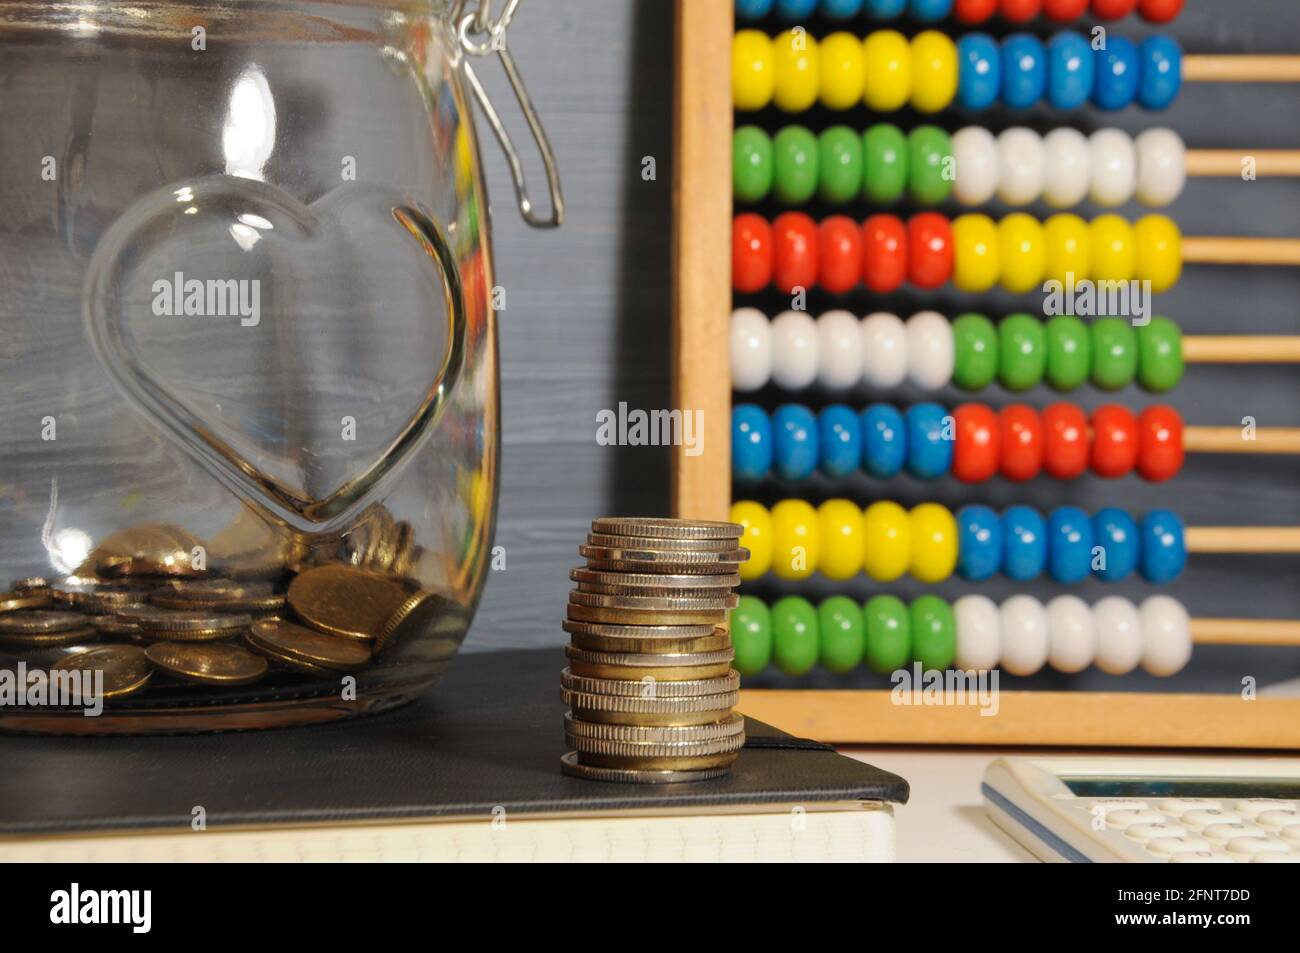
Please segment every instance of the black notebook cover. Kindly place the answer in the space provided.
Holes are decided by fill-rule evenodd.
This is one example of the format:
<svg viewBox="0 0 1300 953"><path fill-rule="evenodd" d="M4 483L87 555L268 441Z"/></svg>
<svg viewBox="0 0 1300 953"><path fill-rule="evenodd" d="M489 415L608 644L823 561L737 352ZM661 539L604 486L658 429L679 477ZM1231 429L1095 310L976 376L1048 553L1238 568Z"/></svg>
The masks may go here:
<svg viewBox="0 0 1300 953"><path fill-rule="evenodd" d="M751 804L870 800L906 802L908 784L897 776L837 754L829 746L793 737L758 721L746 721L747 743L728 778L686 784L634 785L587 781L561 775L559 761L564 749L559 674L566 661L560 649L464 654L455 660L446 676L419 701L391 713L303 728L186 736L58 737L0 735L0 835L175 829L189 829L195 806L205 809L208 829L237 826L490 815L495 807L515 814Z"/></svg>

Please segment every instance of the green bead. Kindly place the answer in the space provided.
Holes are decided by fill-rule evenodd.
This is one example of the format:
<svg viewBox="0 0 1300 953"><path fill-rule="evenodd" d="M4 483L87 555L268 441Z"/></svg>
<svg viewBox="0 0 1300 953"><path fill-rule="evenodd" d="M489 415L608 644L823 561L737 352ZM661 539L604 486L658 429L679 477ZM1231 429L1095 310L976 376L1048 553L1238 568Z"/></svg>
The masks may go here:
<svg viewBox="0 0 1300 953"><path fill-rule="evenodd" d="M874 597L866 603L863 610L866 633L866 645L865 654L868 665L877 673L889 673L905 667L911 659L910 619L907 607L897 597L883 595Z"/></svg>
<svg viewBox="0 0 1300 953"><path fill-rule="evenodd" d="M945 600L933 595L923 595L913 601L910 608L910 619L914 660L921 663L923 670L945 670L951 667L955 659L956 645L956 631L954 615L950 606Z"/></svg>
<svg viewBox="0 0 1300 953"><path fill-rule="evenodd" d="M953 323L954 355L953 383L959 388L969 391L977 391L988 387L996 378L998 366L998 332L993 323L983 315L970 313L958 316Z"/></svg>
<svg viewBox="0 0 1300 953"><path fill-rule="evenodd" d="M737 128L733 135L733 194L736 200L742 202L757 202L766 197L772 188L774 173L773 146L771 139L763 129L750 125Z"/></svg>
<svg viewBox="0 0 1300 953"><path fill-rule="evenodd" d="M852 671L860 665L865 651L865 628L862 608L852 599L846 596L832 596L823 601L818 608L820 639L820 660L823 667L834 673L840 674Z"/></svg>
<svg viewBox="0 0 1300 953"><path fill-rule="evenodd" d="M913 129L908 136L908 192L913 201L922 206L933 206L943 203L953 191L953 181L947 174L951 163L952 149L950 137L939 126L923 125Z"/></svg>
<svg viewBox="0 0 1300 953"><path fill-rule="evenodd" d="M817 611L808 600L797 596L787 596L777 601L772 607L773 654L776 667L786 675L804 675L813 668L819 657L819 636Z"/></svg>
<svg viewBox="0 0 1300 953"><path fill-rule="evenodd" d="M805 203L814 195L818 182L818 144L815 136L805 127L794 125L782 128L774 138L774 189L776 198L782 203L792 205Z"/></svg>
<svg viewBox="0 0 1300 953"><path fill-rule="evenodd" d="M907 184L907 140L902 131L894 125L883 123L869 127L863 134L864 162L863 196L866 200L879 204L891 204L902 198Z"/></svg>
<svg viewBox="0 0 1300 953"><path fill-rule="evenodd" d="M1135 377L1138 359L1136 336L1130 323L1124 319L1109 317L1095 320L1091 328L1093 359L1092 378L1094 385L1103 390L1112 391L1120 389L1130 383Z"/></svg>
<svg viewBox="0 0 1300 953"><path fill-rule="evenodd" d="M1005 317L999 325L999 378L1005 388L1012 391L1024 391L1038 384L1043 378L1046 362L1046 350L1045 333L1042 323L1031 315L1019 313Z"/></svg>
<svg viewBox="0 0 1300 953"><path fill-rule="evenodd" d="M749 595L740 595L737 607L731 612L731 636L735 654L734 666L743 675L757 674L765 669L771 662L773 650L773 638L771 614L766 604L759 598Z"/></svg>
<svg viewBox="0 0 1300 953"><path fill-rule="evenodd" d="M1077 389L1087 381L1091 368L1091 340L1087 326L1078 317L1061 315L1050 319L1045 328L1047 345L1046 360L1046 380L1049 385L1059 391L1071 391Z"/></svg>
<svg viewBox="0 0 1300 953"><path fill-rule="evenodd" d="M1138 378L1142 387L1151 392L1163 393L1173 389L1180 381L1184 368L1181 331L1177 324L1165 317L1153 317L1149 324L1138 328L1136 332L1138 351Z"/></svg>
<svg viewBox="0 0 1300 953"><path fill-rule="evenodd" d="M847 126L839 125L824 130L819 137L819 191L821 199L829 204L845 204L854 200L859 194L863 180L863 141L856 132Z"/></svg>

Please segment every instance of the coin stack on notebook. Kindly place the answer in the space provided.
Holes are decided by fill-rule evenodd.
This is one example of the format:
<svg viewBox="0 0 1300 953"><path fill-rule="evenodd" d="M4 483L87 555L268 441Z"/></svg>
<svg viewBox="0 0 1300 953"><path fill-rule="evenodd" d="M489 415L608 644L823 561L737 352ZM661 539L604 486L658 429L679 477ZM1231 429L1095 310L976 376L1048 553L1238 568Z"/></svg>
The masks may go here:
<svg viewBox="0 0 1300 953"><path fill-rule="evenodd" d="M750 554L738 545L743 527L733 523L653 518L603 518L594 521L586 542L578 548L587 564L570 572L577 586L570 594L564 630L569 633L568 666L561 675L563 699L571 710L565 717L566 742L571 749L561 760L565 773L591 779L647 783L701 780L726 774L744 742L743 717L732 711L738 697L739 675L732 667L734 652L726 625L728 611L737 605L738 567Z"/></svg>

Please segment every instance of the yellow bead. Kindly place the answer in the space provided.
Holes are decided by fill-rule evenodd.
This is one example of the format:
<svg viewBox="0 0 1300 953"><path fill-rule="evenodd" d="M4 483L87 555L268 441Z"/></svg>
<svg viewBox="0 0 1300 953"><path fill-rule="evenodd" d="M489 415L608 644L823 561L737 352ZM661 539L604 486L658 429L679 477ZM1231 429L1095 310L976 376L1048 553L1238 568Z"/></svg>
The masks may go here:
<svg viewBox="0 0 1300 953"><path fill-rule="evenodd" d="M901 109L908 101L912 91L912 53L907 40L902 34L891 30L882 30L869 33L863 41L864 63L864 102L871 109L878 112L891 112Z"/></svg>
<svg viewBox="0 0 1300 953"><path fill-rule="evenodd" d="M744 529L740 545L750 551L750 559L740 564L739 573L743 580L754 580L764 575L770 570L772 558L772 525L769 511L757 502L749 501L738 501L731 506L730 521L742 525Z"/></svg>
<svg viewBox="0 0 1300 953"><path fill-rule="evenodd" d="M732 45L732 90L734 108L743 111L754 111L766 107L773 97L775 74L772 42L766 34L758 30L741 30L734 34Z"/></svg>
<svg viewBox="0 0 1300 953"><path fill-rule="evenodd" d="M1151 281L1152 292L1163 292L1173 286L1178 280L1182 269L1181 248L1181 234L1176 224L1167 216L1152 213L1141 218L1134 225L1136 249L1136 275L1139 279Z"/></svg>
<svg viewBox="0 0 1300 953"><path fill-rule="evenodd" d="M863 45L857 37L847 32L836 32L820 41L820 98L823 105L833 110L845 110L857 105L862 99L864 86L865 68Z"/></svg>
<svg viewBox="0 0 1300 953"><path fill-rule="evenodd" d="M915 579L927 583L935 583L950 577L956 565L958 553L956 522L950 510L936 503L924 503L913 508L909 515L911 525L912 545L910 572Z"/></svg>
<svg viewBox="0 0 1300 953"><path fill-rule="evenodd" d="M802 29L784 31L772 40L775 81L774 100L777 107L786 112L801 112L807 110L816 102L820 89L819 49L816 39Z"/></svg>
<svg viewBox="0 0 1300 953"><path fill-rule="evenodd" d="M989 216L978 214L962 214L951 222L954 256L953 282L961 291L976 292L986 292L995 285L1000 274L999 240L997 226Z"/></svg>
<svg viewBox="0 0 1300 953"><path fill-rule="evenodd" d="M1042 225L1033 217L1025 213L1013 213L1003 218L997 225L1000 266L1000 282L1005 289L1015 293L1023 293L1041 287L1045 270L1046 256L1046 244Z"/></svg>
<svg viewBox="0 0 1300 953"><path fill-rule="evenodd" d="M1128 281L1134 277L1136 254L1133 228L1126 220L1115 214L1104 214L1093 220L1089 225L1091 252L1091 276L1094 281Z"/></svg>
<svg viewBox="0 0 1300 953"><path fill-rule="evenodd" d="M1091 275L1091 247L1089 227L1086 221L1077 215L1066 213L1051 215L1044 223L1045 255L1045 278L1059 281L1063 284L1089 280Z"/></svg>
<svg viewBox="0 0 1300 953"><path fill-rule="evenodd" d="M771 510L772 530L772 570L779 578L794 580L804 579L816 572L819 564L820 543L817 513L808 502L798 499L785 499L776 504Z"/></svg>
<svg viewBox="0 0 1300 953"><path fill-rule="evenodd" d="M875 580L888 582L899 578L906 572L911 561L912 526L907 513L900 504L890 501L879 501L868 506L862 517L863 564L865 573Z"/></svg>
<svg viewBox="0 0 1300 953"><path fill-rule="evenodd" d="M911 42L912 64L912 79L911 104L920 113L936 113L948 107L954 98L958 83L958 62L956 45L947 34L933 30L918 33Z"/></svg>
<svg viewBox="0 0 1300 953"><path fill-rule="evenodd" d="M854 578L861 572L863 556L862 529L862 511L857 505L846 499L833 499L825 502L816 509L821 550L819 557L820 573L833 580L846 580Z"/></svg>

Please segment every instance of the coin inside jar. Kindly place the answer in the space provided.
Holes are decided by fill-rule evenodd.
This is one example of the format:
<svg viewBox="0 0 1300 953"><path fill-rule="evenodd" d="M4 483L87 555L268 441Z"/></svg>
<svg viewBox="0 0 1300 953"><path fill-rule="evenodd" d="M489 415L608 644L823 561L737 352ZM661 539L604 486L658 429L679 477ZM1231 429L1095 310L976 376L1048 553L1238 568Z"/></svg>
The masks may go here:
<svg viewBox="0 0 1300 953"><path fill-rule="evenodd" d="M143 637L157 640L180 641L202 641L224 638L246 628L252 621L249 615L209 612L192 612L147 606L137 606L122 609L116 613L116 618L137 623Z"/></svg>
<svg viewBox="0 0 1300 953"><path fill-rule="evenodd" d="M84 626L89 621L87 617L79 613L54 610L23 610L0 614L0 633L14 633L19 634L64 632Z"/></svg>
<svg viewBox="0 0 1300 953"><path fill-rule="evenodd" d="M67 656L54 664L53 671L86 671L103 673L102 697L106 699L121 697L128 695L144 687L151 677L152 670L141 647L129 645L112 645L93 648Z"/></svg>
<svg viewBox="0 0 1300 953"><path fill-rule="evenodd" d="M222 643L198 643L157 642L144 649L144 655L155 668L183 680L212 685L241 685L251 683L262 677L269 667L266 660L237 645Z"/></svg>
<svg viewBox="0 0 1300 953"><path fill-rule="evenodd" d="M386 577L344 565L325 565L307 569L295 577L289 587L287 595L288 602L295 615L310 626L324 632L348 638L370 640L377 638L393 616L408 598L405 590L396 582Z"/></svg>
<svg viewBox="0 0 1300 953"><path fill-rule="evenodd" d="M350 671L365 665L370 660L371 650L365 643L329 635L283 619L272 618L254 620L246 640L269 651L280 658L290 658L333 670Z"/></svg>
<svg viewBox="0 0 1300 953"><path fill-rule="evenodd" d="M7 613L30 609L40 609L48 607L52 604L52 598L49 592L44 590L25 590L16 592L0 592L0 613Z"/></svg>

